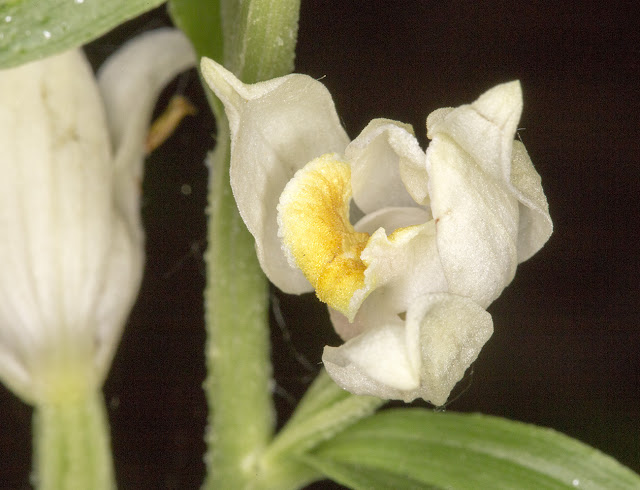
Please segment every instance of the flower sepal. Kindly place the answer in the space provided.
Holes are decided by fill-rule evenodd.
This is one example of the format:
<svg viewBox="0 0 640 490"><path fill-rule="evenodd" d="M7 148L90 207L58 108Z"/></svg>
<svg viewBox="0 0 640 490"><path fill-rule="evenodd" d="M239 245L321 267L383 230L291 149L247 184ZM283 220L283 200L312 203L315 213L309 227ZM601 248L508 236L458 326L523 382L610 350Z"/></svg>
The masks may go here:
<svg viewBox="0 0 640 490"><path fill-rule="evenodd" d="M456 383L462 379L466 370L477 357L481 349L494 331L491 316L483 309L468 298L444 293L425 295L417 298L409 308L404 321L398 318L397 322L384 324L368 330L338 347L324 347L323 362L329 374L339 386L354 394L375 396L385 399L399 399L408 402L420 397L437 406L444 404Z"/></svg>

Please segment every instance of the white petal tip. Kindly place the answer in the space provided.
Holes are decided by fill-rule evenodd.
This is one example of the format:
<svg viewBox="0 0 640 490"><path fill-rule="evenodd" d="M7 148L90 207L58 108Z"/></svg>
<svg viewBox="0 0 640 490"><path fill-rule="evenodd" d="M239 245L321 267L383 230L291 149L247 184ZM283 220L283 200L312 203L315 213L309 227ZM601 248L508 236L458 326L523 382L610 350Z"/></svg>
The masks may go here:
<svg viewBox="0 0 640 490"><path fill-rule="evenodd" d="M510 82L500 84L490 89L480 96L473 105L476 110L486 118L500 126L513 119L519 120L522 108L522 92L520 82L517 80Z"/></svg>
<svg viewBox="0 0 640 490"><path fill-rule="evenodd" d="M229 104L236 105L239 103L237 94L243 92L244 85L235 75L218 63L211 59L203 57L201 60L200 67L202 74L207 84L226 106Z"/></svg>

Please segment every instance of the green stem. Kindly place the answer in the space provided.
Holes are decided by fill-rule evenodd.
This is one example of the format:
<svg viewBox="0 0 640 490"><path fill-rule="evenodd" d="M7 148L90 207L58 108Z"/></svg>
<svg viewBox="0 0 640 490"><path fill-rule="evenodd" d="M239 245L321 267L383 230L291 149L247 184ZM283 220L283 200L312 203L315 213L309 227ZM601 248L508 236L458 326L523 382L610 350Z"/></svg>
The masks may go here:
<svg viewBox="0 0 640 490"><path fill-rule="evenodd" d="M223 65L246 83L253 83L288 74L294 70L294 54L297 37L300 0L220 0L224 48Z"/></svg>
<svg viewBox="0 0 640 490"><path fill-rule="evenodd" d="M224 119L219 119L218 144L211 156L210 200L208 237L209 245L206 255L208 270L208 284L205 292L207 336L206 357L208 372L205 387L210 409L209 427L206 436L209 449L206 459L208 470L204 489L245 489L254 477L257 463L273 432L274 419L270 388L272 382L269 354L269 331L267 327L268 298L266 281L258 263L251 237L237 211L229 183L228 150L228 128Z"/></svg>
<svg viewBox="0 0 640 490"><path fill-rule="evenodd" d="M206 436L208 451L206 457L207 475L203 489L245 489L255 485L261 456L273 436L274 412L271 396L272 385L269 340L267 283L256 257L253 240L238 213L230 186L229 171L229 128L218 101L210 99L218 127L216 150L209 155L210 170L208 222L207 283L205 294L207 341L206 350L207 376L205 388L209 406L209 423ZM199 55L206 55L222 62L247 83L280 76L292 71L300 0L170 0L170 11L173 18L191 39Z"/></svg>
<svg viewBox="0 0 640 490"><path fill-rule="evenodd" d="M97 390L80 397L73 397L54 403L42 403L35 406L33 423L34 445L34 474L39 490L74 490L78 489L109 490L116 488L110 444L109 429L104 400L101 392Z"/></svg>

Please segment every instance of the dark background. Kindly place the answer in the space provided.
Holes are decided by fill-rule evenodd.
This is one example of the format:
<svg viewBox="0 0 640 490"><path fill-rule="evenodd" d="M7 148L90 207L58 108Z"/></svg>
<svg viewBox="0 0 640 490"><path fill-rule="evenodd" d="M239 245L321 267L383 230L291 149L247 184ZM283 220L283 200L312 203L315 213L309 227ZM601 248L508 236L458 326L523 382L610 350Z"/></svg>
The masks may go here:
<svg viewBox="0 0 640 490"><path fill-rule="evenodd" d="M296 70L322 79L331 91L347 131L352 138L374 117L385 117L413 124L421 144L426 145L425 118L433 109L467 103L497 83L519 78L525 95L520 134L543 181L556 229L544 250L520 266L514 281L490 308L496 331L446 409L454 411L478 411L555 428L611 454L635 470L640 472L640 310L639 257L640 125L640 22L632 2L509 2L411 1L362 2L302 0ZM176 92L184 92L201 107L199 116L187 119L164 147L153 154L147 165L143 211L147 233L147 268L143 287L105 387L119 484L124 489L198 489L204 474L202 459L206 407L201 387L204 377L202 303L204 276L206 170L202 162L214 128L194 72L179 79L165 91L164 102ZM323 344L336 342L324 308L310 295L298 298L274 292L272 316L277 405L281 424L318 369ZM0 488L29 488L31 410L0 386ZM125 39L169 21L161 8L124 26L86 48L96 65ZM275 311L282 313L283 321L275 321Z"/></svg>

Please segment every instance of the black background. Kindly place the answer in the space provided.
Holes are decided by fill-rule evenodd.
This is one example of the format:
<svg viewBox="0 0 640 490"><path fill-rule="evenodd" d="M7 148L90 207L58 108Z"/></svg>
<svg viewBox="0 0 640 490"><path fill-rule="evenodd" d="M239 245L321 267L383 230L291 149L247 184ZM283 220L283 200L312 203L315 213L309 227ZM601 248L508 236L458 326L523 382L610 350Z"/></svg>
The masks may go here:
<svg viewBox="0 0 640 490"><path fill-rule="evenodd" d="M638 195L640 188L640 90L640 26L633 2L513 2L409 1L364 2L302 0L296 70L320 78L329 87L348 134L353 138L375 116L412 123L422 144L426 145L425 118L433 109L470 102L494 84L520 78L525 96L520 134L543 181L555 227L554 234L541 252L519 267L515 280L490 308L496 331L447 408L453 411L476 411L552 427L605 451L640 472L640 314ZM187 119L175 134L147 163L143 211L147 233L147 267L143 287L105 386L119 486L124 489L198 489L204 474L202 437L207 411L201 386L205 373L203 355L204 337L201 300L204 277L206 170L202 162L215 130L194 72L179 79L166 90L161 104L176 92L184 92L200 106L199 116ZM292 297L271 292L285 320L278 322L271 311L277 406L281 425L318 368L323 344L337 345L324 309L312 296ZM30 468L30 409L0 386L0 488L27 488ZM96 66L123 41L144 30L168 24L163 8L121 27L86 49ZM183 183L191 187L191 195L182 193Z"/></svg>

